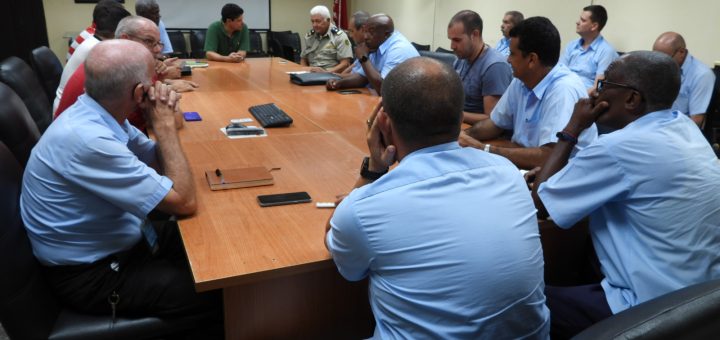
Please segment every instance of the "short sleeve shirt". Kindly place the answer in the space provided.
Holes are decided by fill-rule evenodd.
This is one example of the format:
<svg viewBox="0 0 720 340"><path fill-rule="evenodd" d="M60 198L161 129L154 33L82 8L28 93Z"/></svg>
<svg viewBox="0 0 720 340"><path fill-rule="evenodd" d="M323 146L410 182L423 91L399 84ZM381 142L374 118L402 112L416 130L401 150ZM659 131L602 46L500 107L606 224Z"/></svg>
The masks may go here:
<svg viewBox="0 0 720 340"><path fill-rule="evenodd" d="M454 67L462 81L465 94L465 98L464 111L476 113L484 113L483 96L502 96L512 80L512 71L509 65L501 54L491 48L486 47L486 51L481 54L478 59L471 63L466 59L459 59L455 62Z"/></svg>
<svg viewBox="0 0 720 340"><path fill-rule="evenodd" d="M685 115L676 111L664 110L644 115L622 129L600 136L597 141L577 153L566 166L539 186L538 195L556 224L567 229L584 217L589 215L591 236L605 277L601 283L611 310L616 313L658 296L695 283L720 278L720 163L696 125Z"/></svg>
<svg viewBox="0 0 720 340"><path fill-rule="evenodd" d="M233 52L250 50L250 39L248 26L244 23L242 30L233 33L232 36L228 36L221 21L216 21L209 26L206 34L206 38L204 48L206 52L210 51L215 52L221 55L226 56Z"/></svg>
<svg viewBox="0 0 720 340"><path fill-rule="evenodd" d="M688 54L681 68L681 84L680 91L672 107L673 110L677 110L688 115L705 114L711 99L715 83L715 76L710 68L692 56Z"/></svg>
<svg viewBox="0 0 720 340"><path fill-rule="evenodd" d="M502 37L498 42L498 43L495 48L498 52L506 57L509 56L510 50L510 40L511 38L506 37Z"/></svg>
<svg viewBox="0 0 720 340"><path fill-rule="evenodd" d="M380 45L376 51L369 54L368 60L380 74L382 78L385 78L390 71L396 66L408 59L419 56L418 52L412 45L399 31L395 31L389 38ZM353 69L353 72L357 71L356 73L364 77L366 77L364 70L358 62L359 69Z"/></svg>
<svg viewBox="0 0 720 340"><path fill-rule="evenodd" d="M503 129L513 131L512 141L525 147L539 147L546 144L557 142L556 133L563 130L570 119L575 105L579 99L587 97L587 90L578 76L562 64L558 64L532 89L528 89L519 79L515 78L492 112L490 117L497 126ZM579 137L579 141L575 147L574 153L588 145L597 138L597 129L594 124L590 128L585 130Z"/></svg>
<svg viewBox="0 0 720 340"><path fill-rule="evenodd" d="M583 38L576 39L567 46L559 62L567 66L571 70L580 76L585 85L586 90L594 86L596 76L603 75L608 66L618 57L617 51L600 35L593 41L587 49L583 49Z"/></svg>
<svg viewBox="0 0 720 340"><path fill-rule="evenodd" d="M160 40L163 45L163 49L162 49L161 53L166 54L172 53L173 51L173 47L166 29L164 22L160 20L158 25L158 29L160 34Z"/></svg>
<svg viewBox="0 0 720 340"><path fill-rule="evenodd" d="M301 58L307 58L310 66L326 69L336 66L342 59L352 59L353 55L350 42L345 32L331 25L325 35L321 36L311 31L305 36L305 44L306 48L301 53Z"/></svg>
<svg viewBox="0 0 720 340"><path fill-rule="evenodd" d="M149 165L156 164L156 144L125 120L121 124L88 95L82 95L77 102L52 123L33 150L25 170L20 201L21 213L35 255L41 263L48 265L74 265L91 263L115 253L129 249L142 238L141 228L147 215L168 193L174 183L168 178L160 175Z"/></svg>

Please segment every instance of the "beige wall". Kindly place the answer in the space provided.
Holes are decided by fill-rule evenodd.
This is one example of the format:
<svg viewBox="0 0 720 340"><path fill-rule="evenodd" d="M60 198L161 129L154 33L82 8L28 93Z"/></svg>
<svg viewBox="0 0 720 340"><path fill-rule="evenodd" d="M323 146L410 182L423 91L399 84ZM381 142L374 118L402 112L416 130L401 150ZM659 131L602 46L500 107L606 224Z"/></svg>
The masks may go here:
<svg viewBox="0 0 720 340"><path fill-rule="evenodd" d="M68 45L68 40L64 37L67 33L76 34L85 28L91 23L94 4L77 4L72 0L43 0L50 47L64 64ZM291 30L300 33L302 37L311 28L309 14L310 9L316 5L324 5L331 9L333 0L271 0L271 25L273 30ZM125 0L125 7L134 14L135 0Z"/></svg>
<svg viewBox="0 0 720 340"><path fill-rule="evenodd" d="M432 45L433 49L440 47L449 48L449 42L446 37L446 26L452 15L463 8L477 11L483 18L485 27L483 35L487 43L494 46L501 36L499 25L505 11L513 9L521 11L527 16L541 15L550 18L560 31L563 46L577 37L574 24L583 6L590 4L591 0L514 0L492 1L454 0L349 0L350 13L360 9L373 13L386 13L394 17L396 28L412 41ZM720 59L720 44L716 43L720 28L716 17L720 10L720 1L710 0L698 0L679 2L672 0L595 0L595 4L601 4L608 9L610 19L603 33L610 42L620 51L650 49L655 38L664 31L671 30L681 33L686 39L690 52L709 66ZM64 63L67 46L66 32L78 32L90 24L94 4L75 4L73 0L44 0L50 47ZM307 0L271 0L271 24L274 30L291 30L304 35L310 28L308 9L318 4L332 6L332 0L311 1ZM126 0L125 6L133 12L135 0Z"/></svg>
<svg viewBox="0 0 720 340"><path fill-rule="evenodd" d="M433 50L438 47L449 48L446 32L447 22L458 10L469 9L477 11L484 20L484 40L493 47L501 36L499 28L503 14L508 10L519 10L526 16L546 16L555 24L561 35L563 47L578 37L575 31L575 23L583 7L593 3L605 6L609 14L608 24L603 33L610 42L620 51L628 51L651 48L654 40L661 33L668 30L677 31L684 35L691 53L709 66L720 59L720 44L715 43L720 33L720 25L717 21L717 13L720 13L720 2L713 0L699 0L679 2L672 0L547 0L540 1L530 0L479 1L469 0L350 0L351 13L357 10L365 10L372 14L383 12L392 16L396 26L409 40L419 43L432 45Z"/></svg>

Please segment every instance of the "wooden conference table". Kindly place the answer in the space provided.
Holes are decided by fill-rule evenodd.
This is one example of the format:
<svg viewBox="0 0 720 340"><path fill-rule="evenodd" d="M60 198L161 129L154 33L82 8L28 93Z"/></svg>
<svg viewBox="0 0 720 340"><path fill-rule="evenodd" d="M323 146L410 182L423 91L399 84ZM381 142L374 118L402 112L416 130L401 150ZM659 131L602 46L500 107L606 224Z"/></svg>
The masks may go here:
<svg viewBox="0 0 720 340"><path fill-rule="evenodd" d="M367 154L365 121L379 98L364 90L362 94L343 95L325 90L324 86L301 87L290 83L287 72L303 69L298 65L279 58L260 58L234 64L210 62L208 69L195 68L190 79L201 86L194 92L184 93L181 104L183 111L198 111L203 121L189 122L179 131L181 142L191 167L197 188L198 214L178 222L198 292L222 288L224 299L226 338L230 339L253 338L354 338L371 336L373 329L372 316L369 307L366 282L350 283L340 276L323 243L324 227L333 209L317 209L314 202L335 200L337 195L348 192L357 178L362 157ZM252 118L248 111L248 106L274 102L295 120L290 127L267 129L268 137L229 139L219 130L235 118ZM281 168L273 172L274 185L211 192L204 176L206 170L254 167ZM255 196L307 190L314 203L260 208Z"/></svg>

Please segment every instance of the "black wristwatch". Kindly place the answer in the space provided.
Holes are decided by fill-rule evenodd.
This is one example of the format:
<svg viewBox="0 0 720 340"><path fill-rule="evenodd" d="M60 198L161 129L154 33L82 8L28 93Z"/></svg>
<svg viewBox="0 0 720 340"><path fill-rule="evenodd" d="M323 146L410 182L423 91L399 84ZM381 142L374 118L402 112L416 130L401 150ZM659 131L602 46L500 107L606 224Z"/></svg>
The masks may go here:
<svg viewBox="0 0 720 340"><path fill-rule="evenodd" d="M369 157L365 157L363 160L361 168L360 175L363 178L374 181L378 179L388 172L388 169L386 169L382 172L378 172L370 171L369 168Z"/></svg>
<svg viewBox="0 0 720 340"><path fill-rule="evenodd" d="M364 55L360 57L359 60L361 64L366 62L368 60L368 56L366 55Z"/></svg>

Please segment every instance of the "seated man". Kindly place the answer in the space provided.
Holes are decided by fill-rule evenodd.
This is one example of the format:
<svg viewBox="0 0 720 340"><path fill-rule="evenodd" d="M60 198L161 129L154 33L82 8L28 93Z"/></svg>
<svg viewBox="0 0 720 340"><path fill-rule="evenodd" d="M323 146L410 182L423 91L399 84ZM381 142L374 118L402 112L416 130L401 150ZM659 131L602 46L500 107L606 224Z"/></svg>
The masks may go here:
<svg viewBox="0 0 720 340"><path fill-rule="evenodd" d="M680 34L673 32L665 32L658 37L653 46L653 50L667 54L680 66L681 74L681 85L678 97L673 104L672 109L680 111L689 116L698 126L702 128L714 87L715 81L715 76L710 68L689 54L684 39Z"/></svg>
<svg viewBox="0 0 720 340"><path fill-rule="evenodd" d="M611 62L617 58L618 54L614 48L608 43L600 33L607 21L608 17L607 13L604 7L600 5L592 5L584 7L576 25L576 31L581 37L568 44L560 62L579 75L590 93L594 90L597 79L602 79L605 70Z"/></svg>
<svg viewBox="0 0 720 340"><path fill-rule="evenodd" d="M301 65L306 66L312 66L311 70L315 72L327 72L340 73L348 67L353 56L350 42L345 32L332 24L330 13L327 7L323 6L315 6L310 11L311 17L311 21L313 29L305 36L305 44L306 48L301 52Z"/></svg>
<svg viewBox="0 0 720 340"><path fill-rule="evenodd" d="M533 194L541 214L546 211L558 226L568 228L589 214L591 236L605 277L600 284L576 287L546 287L548 305L551 311L553 336L567 338L596 322L638 304L689 285L720 277L720 163L701 133L686 115L670 109L680 87L680 70L670 57L658 52L640 51L624 55L607 69L604 80L598 82L597 97L580 101L576 106L572 118L561 131L561 137L536 179ZM568 160L577 135L596 121L617 130L603 136Z"/></svg>
<svg viewBox="0 0 720 340"><path fill-rule="evenodd" d="M353 42L356 46L360 44L364 44L364 26L368 20L370 16L367 12L363 11L357 11L349 18L348 27L348 31ZM346 68L343 72L339 73L343 76L349 75L353 70L357 71L361 69L361 67L358 60L355 60L351 66ZM353 53L353 57L355 57L354 52Z"/></svg>
<svg viewBox="0 0 720 340"><path fill-rule="evenodd" d="M224 5L221 11L221 21L216 21L209 26L206 35L204 48L207 60L226 62L240 62L244 59L250 47L250 40L248 27L243 21L244 10L236 4L229 3Z"/></svg>
<svg viewBox="0 0 720 340"><path fill-rule="evenodd" d="M72 51L74 51L63 69L60 81L56 90L56 95L53 104L53 113L57 110L64 92L66 86L69 80L78 68L82 65L91 49L102 40L111 39L114 37L114 33L120 20L131 15L121 4L114 0L101 0L95 7L93 11L93 35L86 38Z"/></svg>
<svg viewBox="0 0 720 340"><path fill-rule="evenodd" d="M471 146L504 156L521 169L531 169L543 164L557 141L556 132L567 124L577 99L587 96L586 89L577 75L561 64L557 64L560 50L560 37L556 28L546 17L533 17L522 21L510 31L511 43L509 61L513 69L514 79L493 110L489 119L479 121L460 135L461 145ZM578 149L587 145L597 137L597 131L594 125L579 137ZM502 146L483 143L477 140L495 139L512 129L512 143L506 142Z"/></svg>
<svg viewBox="0 0 720 340"><path fill-rule="evenodd" d="M86 94L51 125L34 148L25 170L21 195L21 213L35 256L43 266L46 277L55 294L64 305L84 313L108 315L150 315L170 317L215 311L221 317L221 303L216 292L197 294L176 225L169 221L153 226L147 217L153 208L168 214L189 215L197 210L193 176L179 143L175 126L174 113L180 97L166 85L150 83L154 72L154 58L142 44L127 40L110 40L98 44L90 53L86 61ZM127 122L127 114L140 106L146 108L152 120L157 143L151 140Z"/></svg>
<svg viewBox="0 0 720 340"><path fill-rule="evenodd" d="M159 6L156 0L137 0L135 6L136 14L152 21L157 25L160 35L160 40L163 46L161 53L165 55L173 53L173 47L166 29L165 25L161 19Z"/></svg>
<svg viewBox="0 0 720 340"><path fill-rule="evenodd" d="M458 58L454 66L462 81L465 95L464 114L463 122L473 124L480 120L488 118L487 113L491 112L512 80L512 71L505 57L484 43L482 36L483 22L478 13L470 10L464 10L457 13L451 20L448 26L447 33L448 37L451 41L451 48Z"/></svg>
<svg viewBox="0 0 720 340"><path fill-rule="evenodd" d="M507 11L502 19L501 30L503 36L498 42L495 49L503 55L507 57L510 52L510 40L509 33L511 29L517 25L521 21L525 19L522 13L518 11Z"/></svg>
<svg viewBox="0 0 720 340"><path fill-rule="evenodd" d="M124 39L133 40L141 43L152 53L157 56L163 46L159 41L159 33L155 24L148 19L137 16L129 16L119 22L116 32L116 39ZM75 103L79 96L84 93L84 83L86 79L84 67L81 65L72 77L71 77L55 114L56 118L68 108ZM179 92L184 91L193 90L198 85L192 81L164 79L163 75L166 67L163 61L155 60L155 76L153 80L161 79L173 89ZM132 125L144 132L146 131L146 118L141 109L130 114L128 119ZM181 127L183 123L180 110L177 111L177 126Z"/></svg>
<svg viewBox="0 0 720 340"><path fill-rule="evenodd" d="M549 331L549 314L544 302L543 256L535 213L529 193L516 168L504 158L459 146L457 140L462 118L463 93L461 81L452 68L434 59L414 58L399 65L387 75L382 88L382 107L378 106L369 122L368 143L371 157L365 158L356 187L339 205L327 225L326 244L341 275L353 282L370 276L370 302L376 321L375 338L435 339L520 338L546 339ZM395 161L400 162L391 172L387 170Z"/></svg>
<svg viewBox="0 0 720 340"><path fill-rule="evenodd" d="M351 74L339 80L329 80L326 85L327 89L332 91L341 89L362 87L370 85L377 93L381 93L381 87L383 79L393 68L405 60L419 55L417 51L401 33L395 31L392 18L384 14L377 14L369 18L364 29L365 44L359 44L354 48L359 67L354 69Z"/></svg>

